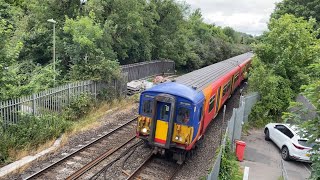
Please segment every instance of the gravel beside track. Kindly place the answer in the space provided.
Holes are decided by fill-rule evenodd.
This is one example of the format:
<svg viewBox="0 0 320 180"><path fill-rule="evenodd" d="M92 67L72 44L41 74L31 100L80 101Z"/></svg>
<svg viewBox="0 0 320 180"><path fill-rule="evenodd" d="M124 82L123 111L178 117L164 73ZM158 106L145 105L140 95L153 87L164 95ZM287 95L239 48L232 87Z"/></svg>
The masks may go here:
<svg viewBox="0 0 320 180"><path fill-rule="evenodd" d="M202 177L206 177L214 162L215 153L219 145L221 137L221 127L224 133L228 121L232 115L233 108L237 108L239 103L239 87L230 99L226 103L227 107L226 111L225 122L222 124L222 110L209 126L205 134L203 144L196 150L196 154L188 158L184 164L180 166L179 171L175 174L174 179L199 179ZM90 142L94 138L96 138L125 122L137 115L138 104L137 103L124 110L114 110L106 115L100 120L101 126L97 128L83 132L70 138L66 145L65 145L57 151L39 161L34 163L21 174L14 174L4 179L23 179L56 161L67 154ZM146 159L151 154L151 149L146 147L145 145L141 145L132 150L133 153L128 152L120 158L119 156L128 149L130 149L130 144L117 153L103 161L97 166L91 169L89 173L84 174L80 179L89 179L97 172L104 168L111 162L113 163L105 169L97 179L127 179ZM170 160L161 157L157 157L150 162L154 161L153 165L148 166L144 177L140 176L143 179L169 179L171 171L174 171L177 164ZM113 147L121 145L121 141L114 139ZM132 135L130 132L120 138L127 139ZM114 162L112 160L119 158L119 160ZM163 172L168 173L165 176ZM135 128L132 128L134 133Z"/></svg>
<svg viewBox="0 0 320 180"><path fill-rule="evenodd" d="M176 162L171 161L167 159L159 158L158 159L155 155L151 155L147 157L143 163L133 172L130 175L126 180L143 179L141 180L159 179L163 179L170 180L174 178L181 165L176 164Z"/></svg>
<svg viewBox="0 0 320 180"><path fill-rule="evenodd" d="M195 155L187 159L185 163L182 166L180 171L176 175L174 179L178 180L185 179L187 180L192 179L199 179L207 176L211 169L215 160L215 153L220 144L221 134L221 128L223 128L223 134L227 126L227 122L228 122L232 115L233 108L238 108L239 104L240 96L240 88L244 88L245 84L243 83L234 93L231 97L226 103L227 108L226 109L225 120L222 125L223 113L223 107L220 111L216 118L211 122L206 131L204 138L203 144L195 151Z"/></svg>
<svg viewBox="0 0 320 180"><path fill-rule="evenodd" d="M24 179L46 167L55 162L68 155L89 143L94 140L102 136L107 133L123 124L137 115L137 111L138 105L136 102L135 104L131 105L124 109L116 109L112 110L98 121L102 124L100 126L90 130L79 133L70 137L67 143L57 151L45 156L40 161L34 162L27 168L23 172L19 173L12 174L6 177L3 177L3 179ZM122 139L127 139L131 137L132 133L127 132L122 135ZM115 138L110 145L116 146L122 143ZM50 179L62 179L57 177L53 178ZM134 133L135 128L132 128L132 132ZM91 156L95 156L95 154L91 154ZM105 151L106 149L102 149ZM63 176L66 177L67 175ZM63 174L63 172L60 173Z"/></svg>
<svg viewBox="0 0 320 180"><path fill-rule="evenodd" d="M131 134L131 138L135 138L135 134L134 127L137 122L130 120L128 124L122 125L118 128L114 129L111 133L107 133L98 140L94 140L93 143L88 144L88 145L83 147L77 151L65 157L61 157L62 159L53 164L28 178L26 179L64 179L87 164L101 155L107 150L108 151L112 150L115 146L115 144L122 143L126 142L126 138L121 138L129 134L127 133Z"/></svg>

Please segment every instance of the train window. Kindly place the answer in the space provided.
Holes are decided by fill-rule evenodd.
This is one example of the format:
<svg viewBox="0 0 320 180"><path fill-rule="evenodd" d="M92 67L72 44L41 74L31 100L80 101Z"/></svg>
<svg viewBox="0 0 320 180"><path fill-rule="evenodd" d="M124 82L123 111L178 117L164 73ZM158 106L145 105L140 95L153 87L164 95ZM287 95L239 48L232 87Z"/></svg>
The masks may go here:
<svg viewBox="0 0 320 180"><path fill-rule="evenodd" d="M144 100L143 105L143 109L142 109L144 114L151 115L152 113L153 104L152 100Z"/></svg>
<svg viewBox="0 0 320 180"><path fill-rule="evenodd" d="M229 90L231 85L231 81L230 81L224 86L223 91L223 93L222 97L226 96L225 95L225 93L226 95Z"/></svg>
<svg viewBox="0 0 320 180"><path fill-rule="evenodd" d="M188 123L190 119L190 110L187 108L183 107L179 107L177 115L177 122L184 123Z"/></svg>
<svg viewBox="0 0 320 180"><path fill-rule="evenodd" d="M160 119L163 120L168 120L169 118L170 106L166 105L164 105L161 107L160 114Z"/></svg>
<svg viewBox="0 0 320 180"><path fill-rule="evenodd" d="M235 75L234 82L235 84L239 79L239 73Z"/></svg>
<svg viewBox="0 0 320 180"><path fill-rule="evenodd" d="M209 103L209 111L207 112L211 112L213 110L215 101L215 95L211 97Z"/></svg>

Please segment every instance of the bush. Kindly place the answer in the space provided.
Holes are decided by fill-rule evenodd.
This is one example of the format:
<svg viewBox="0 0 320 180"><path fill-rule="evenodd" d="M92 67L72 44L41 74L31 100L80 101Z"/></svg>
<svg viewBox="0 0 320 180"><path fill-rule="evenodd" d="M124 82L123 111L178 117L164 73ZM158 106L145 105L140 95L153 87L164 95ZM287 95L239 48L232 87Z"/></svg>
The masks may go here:
<svg viewBox="0 0 320 180"><path fill-rule="evenodd" d="M225 149L222 154L221 162L220 166L219 179L222 180L242 180L242 173L241 173L239 165L235 155L232 151L230 147L230 142L228 139L225 146Z"/></svg>
<svg viewBox="0 0 320 180"><path fill-rule="evenodd" d="M280 121L281 119L282 112L286 110L289 105L289 103L294 96L294 92L290 87L290 81L280 76L276 75L274 71L269 69L259 58L255 57L252 64L254 68L250 71L249 86L249 90L253 92L260 92L261 99L253 108L249 117L249 122L256 127L260 127L271 121Z"/></svg>
<svg viewBox="0 0 320 180"><path fill-rule="evenodd" d="M80 119L79 118L89 113L95 105L95 104L94 100L90 94L83 93L81 95L74 98L73 97L68 107L64 109L64 115L67 120L75 121Z"/></svg>
<svg viewBox="0 0 320 180"><path fill-rule="evenodd" d="M32 147L36 147L40 144L44 143L48 140L59 137L58 136L62 133L69 127L70 123L66 121L62 118L57 116L52 115L48 115L39 117L37 117L30 115L20 115L20 119L19 123L15 124L11 124L6 127L6 129L1 125L0 132L0 162L2 163L8 161L9 155L9 149L20 150L26 148L30 149Z"/></svg>
<svg viewBox="0 0 320 180"><path fill-rule="evenodd" d="M116 89L113 87L107 87L109 88L104 88L104 89L100 91L97 97L98 100L101 101L105 101L110 102L115 99L115 97L119 96L121 94L117 94Z"/></svg>

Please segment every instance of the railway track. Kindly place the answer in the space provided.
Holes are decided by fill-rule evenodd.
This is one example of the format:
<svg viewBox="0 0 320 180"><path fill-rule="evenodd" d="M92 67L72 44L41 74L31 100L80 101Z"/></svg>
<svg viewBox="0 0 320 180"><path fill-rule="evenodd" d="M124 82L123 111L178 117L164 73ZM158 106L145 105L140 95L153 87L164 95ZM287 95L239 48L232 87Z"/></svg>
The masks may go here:
<svg viewBox="0 0 320 180"><path fill-rule="evenodd" d="M126 180L133 180L137 179L142 180L146 179L147 180L165 179L170 180L174 179L176 174L180 169L182 165L177 164L174 162L163 159L157 158L154 154L150 154L140 166L136 169L128 176Z"/></svg>
<svg viewBox="0 0 320 180"><path fill-rule="evenodd" d="M111 155L119 149L125 146L135 139L135 129L134 127L136 118L126 122L125 123L102 136L68 155L60 159L37 172L26 178L27 179L64 179L69 176L70 179L75 179L79 177L84 173L103 160ZM133 135L129 135L129 138L125 139L125 137L130 133Z"/></svg>
<svg viewBox="0 0 320 180"><path fill-rule="evenodd" d="M109 150L102 154L98 157L78 170L68 177L65 179L70 180L74 180L79 178L83 175L89 171L94 167L96 166L107 158L109 157L118 151L122 148L129 144L130 143L135 139L135 136L134 136L127 141L116 148ZM137 144L139 143L135 143L134 145L129 146L129 148ZM111 161L112 162L115 160ZM97 174L96 172L95 174Z"/></svg>

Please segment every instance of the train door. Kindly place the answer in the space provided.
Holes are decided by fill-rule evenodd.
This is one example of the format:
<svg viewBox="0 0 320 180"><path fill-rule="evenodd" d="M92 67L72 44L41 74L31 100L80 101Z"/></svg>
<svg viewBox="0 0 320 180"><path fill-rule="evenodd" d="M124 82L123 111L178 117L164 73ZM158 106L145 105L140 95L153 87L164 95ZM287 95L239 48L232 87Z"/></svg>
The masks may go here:
<svg viewBox="0 0 320 180"><path fill-rule="evenodd" d="M216 113L215 113L217 116L219 109L221 97L221 87L219 87L218 90L217 94L216 107Z"/></svg>
<svg viewBox="0 0 320 180"><path fill-rule="evenodd" d="M228 97L230 97L234 90L234 81L235 83L234 79L235 81L235 76L234 75L232 76L231 85L230 96Z"/></svg>
<svg viewBox="0 0 320 180"><path fill-rule="evenodd" d="M162 94L155 97L155 101L154 112L150 131L149 142L161 147L169 148L171 142L172 134L173 127L174 123L173 119L175 110L175 97L170 95L164 94Z"/></svg>
<svg viewBox="0 0 320 180"><path fill-rule="evenodd" d="M155 141L160 143L165 144L165 143L167 139L168 127L170 115L170 111L171 105L170 103L160 102L158 102L157 105L157 112L156 117L157 122L156 125L157 127L155 133Z"/></svg>

